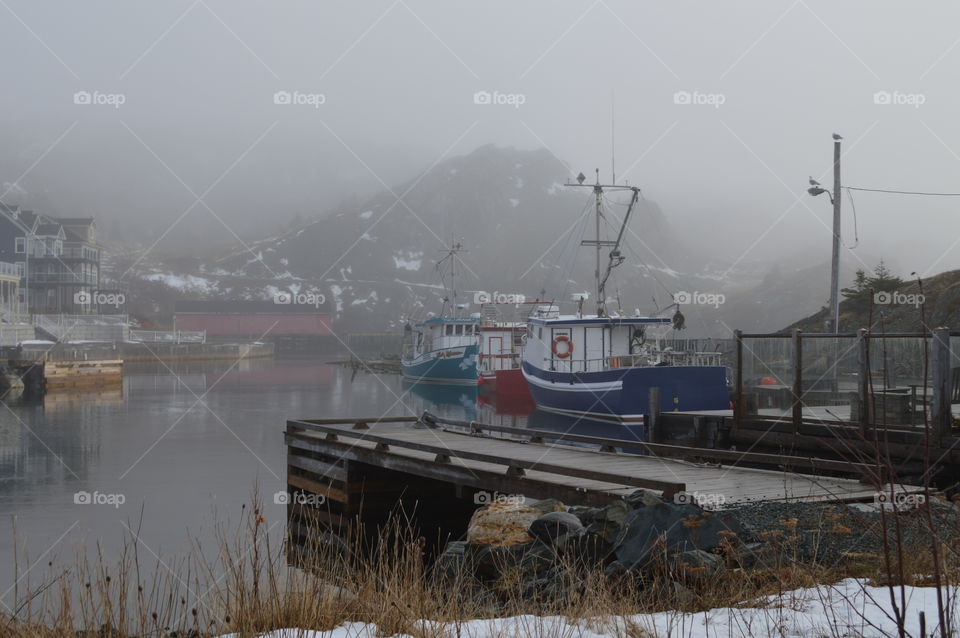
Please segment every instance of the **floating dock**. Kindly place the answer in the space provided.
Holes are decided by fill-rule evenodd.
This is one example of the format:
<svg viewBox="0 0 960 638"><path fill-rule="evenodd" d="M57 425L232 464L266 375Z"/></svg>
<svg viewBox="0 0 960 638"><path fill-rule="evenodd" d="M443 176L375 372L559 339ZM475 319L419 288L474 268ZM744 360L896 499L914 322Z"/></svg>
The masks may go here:
<svg viewBox="0 0 960 638"><path fill-rule="evenodd" d="M123 377L123 361L118 359L109 360L55 361L49 360L42 363L45 389L47 392L66 391L83 391L113 389L122 387Z"/></svg>

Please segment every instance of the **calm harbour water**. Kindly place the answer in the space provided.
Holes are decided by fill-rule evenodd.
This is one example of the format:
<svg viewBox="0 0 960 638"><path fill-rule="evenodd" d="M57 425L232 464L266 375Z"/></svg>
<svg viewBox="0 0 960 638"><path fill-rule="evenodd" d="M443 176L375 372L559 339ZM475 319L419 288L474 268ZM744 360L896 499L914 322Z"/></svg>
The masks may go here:
<svg viewBox="0 0 960 638"><path fill-rule="evenodd" d="M38 581L50 562L69 567L78 555L99 545L108 558L116 558L132 530L138 530L142 553L166 558L186 555L195 541L212 548L215 523L236 526L257 487L270 528L282 533L286 506L274 504L273 493L285 489L286 455L283 438L286 419L420 414L427 409L446 416L523 427L567 428L560 420L529 416L529 406L478 404L475 389L409 385L397 375L360 373L313 358L293 358L171 364L127 364L122 391L90 395L49 395L39 402L13 402L0 408L0 601L12 603L14 553L19 551L21 575L35 562L28 579ZM108 503L76 504L77 492L95 493ZM593 430L595 434L614 436L615 432Z"/></svg>

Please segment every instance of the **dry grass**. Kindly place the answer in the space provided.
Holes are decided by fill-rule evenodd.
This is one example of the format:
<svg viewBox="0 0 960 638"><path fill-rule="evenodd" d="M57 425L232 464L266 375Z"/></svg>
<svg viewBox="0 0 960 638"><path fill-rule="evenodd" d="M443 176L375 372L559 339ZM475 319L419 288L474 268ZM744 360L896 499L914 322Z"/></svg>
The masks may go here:
<svg viewBox="0 0 960 638"><path fill-rule="evenodd" d="M628 576L611 580L600 567L563 563L562 570L569 594L561 600L522 592L518 573L507 571L499 581L484 589L466 573L433 574L424 559L424 545L405 521L397 519L371 542L361 530L353 530L351 546L363 551L345 551L342 544L317 544L307 570L288 568L286 548L270 538L259 508L247 509L240 528L218 530L217 558L209 561L199 550L173 563L151 557L148 567L132 534L119 559L110 564L100 555L78 557L72 569L48 573L41 582L18 590L14 615L0 616L0 636L93 638L210 636L231 633L253 635L277 628L331 629L348 621L375 623L384 637L403 632L421 638L441 636L442 628L418 619L455 623L489 616L554 615L572 618L600 618L670 610L696 610L744 605L773 594L855 576L880 584L899 584L896 574L909 574L909 584L928 584L935 562L930 551L915 548L903 553L905 564L891 566L879 555L852 555L843 567L827 569L797 563L789 530L770 539L773 551L763 565L747 570L738 567L735 550L740 540L730 535L725 544L726 567L718 577L708 577L697 569L670 567L666 560L643 579ZM957 583L956 547L940 546L941 581ZM644 635L627 623L621 635Z"/></svg>

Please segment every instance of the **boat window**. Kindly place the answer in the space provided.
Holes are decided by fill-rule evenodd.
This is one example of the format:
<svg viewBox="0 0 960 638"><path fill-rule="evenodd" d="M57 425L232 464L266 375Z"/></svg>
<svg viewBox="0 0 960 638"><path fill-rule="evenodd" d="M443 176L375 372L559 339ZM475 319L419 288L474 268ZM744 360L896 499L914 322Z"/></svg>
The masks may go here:
<svg viewBox="0 0 960 638"><path fill-rule="evenodd" d="M449 324L445 326L445 334L449 336L449 335L453 335L453 325Z"/></svg>
<svg viewBox="0 0 960 638"><path fill-rule="evenodd" d="M458 335L462 335L463 333L463 325L458 324L457 326L456 324L456 330L455 334Z"/></svg>
<svg viewBox="0 0 960 638"><path fill-rule="evenodd" d="M541 327L539 328L538 329L538 339L542 340L542 327Z"/></svg>

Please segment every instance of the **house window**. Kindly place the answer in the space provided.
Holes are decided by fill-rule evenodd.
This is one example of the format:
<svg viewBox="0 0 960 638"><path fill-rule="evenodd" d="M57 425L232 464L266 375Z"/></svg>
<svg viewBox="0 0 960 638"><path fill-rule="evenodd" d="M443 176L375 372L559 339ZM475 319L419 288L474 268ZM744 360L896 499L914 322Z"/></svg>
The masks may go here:
<svg viewBox="0 0 960 638"><path fill-rule="evenodd" d="M25 253L25 237L15 237L15 253L21 254Z"/></svg>

